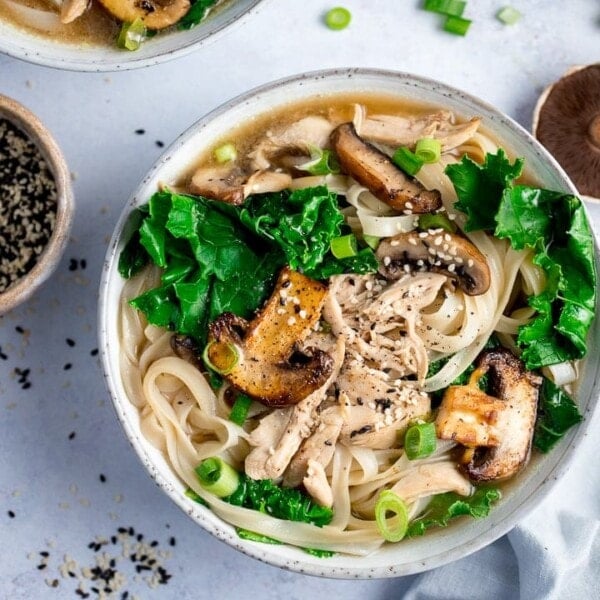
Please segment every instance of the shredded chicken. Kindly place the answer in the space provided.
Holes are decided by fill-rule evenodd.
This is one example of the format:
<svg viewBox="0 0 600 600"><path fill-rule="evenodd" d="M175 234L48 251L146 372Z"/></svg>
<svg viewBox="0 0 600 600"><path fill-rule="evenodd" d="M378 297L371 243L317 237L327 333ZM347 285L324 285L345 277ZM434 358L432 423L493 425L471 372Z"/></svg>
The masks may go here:
<svg viewBox="0 0 600 600"><path fill-rule="evenodd" d="M413 147L420 138L431 138L438 139L441 143L443 151L452 150L466 141L474 135L480 124L480 118L474 118L467 122L455 124L453 112L444 110L422 116L378 115L367 116L365 107L356 104L353 124L358 134L366 140L394 147L404 146Z"/></svg>

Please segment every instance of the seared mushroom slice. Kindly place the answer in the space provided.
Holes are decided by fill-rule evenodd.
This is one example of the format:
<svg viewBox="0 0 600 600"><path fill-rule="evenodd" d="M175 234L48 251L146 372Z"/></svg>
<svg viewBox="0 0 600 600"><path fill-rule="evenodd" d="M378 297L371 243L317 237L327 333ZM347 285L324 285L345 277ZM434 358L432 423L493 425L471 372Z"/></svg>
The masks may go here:
<svg viewBox="0 0 600 600"><path fill-rule="evenodd" d="M246 180L246 176L240 168L227 166L217 166L198 169L192 177L189 187L191 193L203 196L210 199L219 200L231 204L238 205L243 203L245 198L244 189L244 184Z"/></svg>
<svg viewBox="0 0 600 600"><path fill-rule="evenodd" d="M456 280L460 288L467 294L473 296L485 293L489 288L491 280L489 267L483 254L467 239L459 235L446 232L411 232L399 234L390 238L383 239L379 245L376 253L380 263L379 273L389 280L400 279L406 272L404 266L408 264L411 270L421 271L428 270L444 274Z"/></svg>
<svg viewBox="0 0 600 600"><path fill-rule="evenodd" d="M326 285L285 267L280 273L273 295L251 323L229 312L221 315L209 326L209 343L207 347L207 355L212 364L228 372L224 375L234 387L268 406L284 406L298 403L321 386L327 379L332 371L333 361L329 354L315 348L301 348L301 344L318 322L327 291ZM226 364L230 359L226 348L234 347L238 357L235 365Z"/></svg>
<svg viewBox="0 0 600 600"><path fill-rule="evenodd" d="M406 211L410 213L425 213L434 211L441 206L441 196L439 190L428 190L415 179L410 177L398 168L394 164L387 156L376 148L359 137L352 123L344 123L336 128L331 135L331 144L336 154L343 172L351 176L367 188L380 200L398 211Z"/></svg>
<svg viewBox="0 0 600 600"><path fill-rule="evenodd" d="M446 392L436 419L436 431L438 438L456 441L468 448L464 457L463 469L472 481L478 482L505 479L516 474L529 460L536 416L541 377L525 369L524 364L507 349L498 348L483 352L478 359L476 367L468 386L450 386ZM489 379L489 388L494 397L489 396L478 388L478 381L487 372Z"/></svg>
<svg viewBox="0 0 600 600"><path fill-rule="evenodd" d="M130 23L140 18L149 29L157 30L166 28L174 24L182 18L190 10L190 0L99 0L105 9L113 15L120 21Z"/></svg>

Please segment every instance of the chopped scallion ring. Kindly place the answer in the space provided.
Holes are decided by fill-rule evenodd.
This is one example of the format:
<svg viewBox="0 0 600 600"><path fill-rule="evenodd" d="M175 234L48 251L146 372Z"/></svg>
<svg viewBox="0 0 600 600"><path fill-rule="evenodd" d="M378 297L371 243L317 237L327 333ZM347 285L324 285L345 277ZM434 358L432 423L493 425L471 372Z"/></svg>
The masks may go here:
<svg viewBox="0 0 600 600"><path fill-rule="evenodd" d="M423 8L428 11L451 16L456 16L461 17L466 6L466 0L425 0Z"/></svg>
<svg viewBox="0 0 600 600"><path fill-rule="evenodd" d="M245 421L247 417L248 411L252 403L252 399L244 394L239 394L236 399L229 416L229 420L241 426Z"/></svg>
<svg viewBox="0 0 600 600"><path fill-rule="evenodd" d="M374 250L376 250L379 244L381 238L378 236L364 234L363 237L364 240L367 245Z"/></svg>
<svg viewBox="0 0 600 600"><path fill-rule="evenodd" d="M409 175L413 176L416 175L423 165L423 161L418 157L409 149L405 147L401 147L397 149L392 157L393 163Z"/></svg>
<svg viewBox="0 0 600 600"><path fill-rule="evenodd" d="M322 149L317 146L310 145L311 160L296 167L301 170L306 171L313 175L319 175L336 174L340 172L340 167L334 154L329 149Z"/></svg>
<svg viewBox="0 0 600 600"><path fill-rule="evenodd" d="M118 47L132 51L138 50L140 46L147 36L147 30L141 18L136 18L132 23L124 22L121 27L117 41L117 45Z"/></svg>
<svg viewBox="0 0 600 600"><path fill-rule="evenodd" d="M439 161L441 156L441 143L439 140L432 138L422 138L417 141L415 148L415 155L424 163L434 163Z"/></svg>
<svg viewBox="0 0 600 600"><path fill-rule="evenodd" d="M507 25L512 25L516 23L521 19L522 15L518 10L511 6L507 6L497 11L496 17L503 23Z"/></svg>
<svg viewBox="0 0 600 600"><path fill-rule="evenodd" d="M222 459L216 456L205 459L200 464L195 470L201 486L208 491L220 498L229 496L235 492L239 484L240 479L237 471Z"/></svg>
<svg viewBox="0 0 600 600"><path fill-rule="evenodd" d="M336 30L341 30L346 28L351 23L351 14L349 10L343 7L335 7L326 12L324 19L325 23L329 29Z"/></svg>
<svg viewBox="0 0 600 600"><path fill-rule="evenodd" d="M348 258L355 256L358 252L357 242L356 238L352 233L347 235L338 237L331 239L331 251L334 257L338 259Z"/></svg>
<svg viewBox="0 0 600 600"><path fill-rule="evenodd" d="M376 523L380 534L386 541L393 542L398 542L402 540L406 534L408 527L408 510L406 504L397 494L390 490L384 490L380 494L375 506L375 513ZM393 516L388 517L388 513L392 513Z"/></svg>
<svg viewBox="0 0 600 600"><path fill-rule="evenodd" d="M237 151L235 145L232 143L227 143L219 147L214 150L214 155L218 163L232 162L236 160L237 156Z"/></svg>
<svg viewBox="0 0 600 600"><path fill-rule="evenodd" d="M456 232L457 227L455 223L449 219L447 215L443 213L427 213L419 215L419 229L426 231L430 229L442 229L450 233Z"/></svg>
<svg viewBox="0 0 600 600"><path fill-rule="evenodd" d="M406 455L409 460L424 458L430 455L435 451L437 442L435 424L431 422L429 423L422 423L414 425L408 428L405 435L404 444Z"/></svg>
<svg viewBox="0 0 600 600"><path fill-rule="evenodd" d="M238 363L239 359L239 354L237 348L232 344L213 341L206 346L202 355L203 360L207 367L220 375L228 375Z"/></svg>
<svg viewBox="0 0 600 600"><path fill-rule="evenodd" d="M443 29L448 32L457 35L465 36L472 22L471 20L456 16L448 16L444 24Z"/></svg>

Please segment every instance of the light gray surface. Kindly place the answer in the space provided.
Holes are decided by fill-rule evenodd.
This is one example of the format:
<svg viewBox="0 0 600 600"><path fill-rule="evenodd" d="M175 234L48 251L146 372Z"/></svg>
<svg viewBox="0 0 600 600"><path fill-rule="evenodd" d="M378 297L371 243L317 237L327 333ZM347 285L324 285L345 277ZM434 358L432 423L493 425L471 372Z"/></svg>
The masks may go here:
<svg viewBox="0 0 600 600"><path fill-rule="evenodd" d="M511 1L525 16L515 27L504 27L492 16L503 2L470 2L466 13L476 21L465 39L440 32L438 16L418 10L421 1L349 0L343 3L353 11L353 24L345 32L330 32L318 19L330 3L314 0L299 2L270 2L249 22L198 53L164 65L127 73L93 74L59 72L0 56L0 91L24 103L48 125L61 146L73 172L77 206L72 241L56 274L28 304L0 319L0 348L9 357L0 364L0 598L74 598L75 579L61 577L58 568L67 553L83 566L91 563L92 552L86 547L95 536L110 537L118 526L132 526L171 553L161 560L173 577L167 586L154 591L123 562L130 592L145 598L305 598L319 594L348 598L398 598L417 578L354 582L317 579L279 570L243 556L202 532L159 491L146 475L120 429L105 390L99 363L89 352L96 347L96 309L97 285L109 235L126 198L162 151L154 141L168 143L204 113L246 89L286 75L325 67L354 66L389 68L440 79L491 102L528 128L538 93L571 66L600 60L600 4L595 0L574 0L569 6L549 0ZM502 559L505 597L515 597L511 579L518 577L517 562L505 538L488 550L491 565ZM14 368L30 368L31 389L21 390ZM569 491L568 481L556 487L551 498L563 502ZM51 553L47 569L37 570L40 549ZM87 268L69 271L70 259L86 259ZM591 206L598 231L600 206ZM46 578L60 581L57 590L47 586ZM174 548L167 543L172 535L178 542ZM67 346L66 337L75 341L75 347Z"/></svg>

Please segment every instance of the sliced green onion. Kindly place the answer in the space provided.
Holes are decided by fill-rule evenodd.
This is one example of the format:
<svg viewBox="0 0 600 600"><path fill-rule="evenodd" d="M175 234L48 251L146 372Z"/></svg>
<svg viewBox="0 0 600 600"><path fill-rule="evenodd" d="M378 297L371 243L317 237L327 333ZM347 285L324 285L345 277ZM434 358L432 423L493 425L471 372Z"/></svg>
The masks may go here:
<svg viewBox="0 0 600 600"><path fill-rule="evenodd" d="M208 506L205 500L200 496L192 489L191 488L187 488L185 492L184 491L185 496L202 505L207 506Z"/></svg>
<svg viewBox="0 0 600 600"><path fill-rule="evenodd" d="M374 250L376 250L380 242L381 238L378 236L364 234L363 237L364 240L367 245Z"/></svg>
<svg viewBox="0 0 600 600"><path fill-rule="evenodd" d="M282 542L273 538L240 527L236 527L236 532L241 539L262 543L271 544L281 544Z"/></svg>
<svg viewBox="0 0 600 600"><path fill-rule="evenodd" d="M443 26L444 30L452 34L464 36L467 32L472 22L471 20L456 16L448 16Z"/></svg>
<svg viewBox="0 0 600 600"><path fill-rule="evenodd" d="M333 256L338 259L341 259L355 256L358 252L357 242L356 238L352 233L347 235L333 238L330 245Z"/></svg>
<svg viewBox="0 0 600 600"><path fill-rule="evenodd" d="M423 165L423 161L418 157L409 149L405 147L401 147L397 149L392 157L393 163L409 175L413 176L416 175Z"/></svg>
<svg viewBox="0 0 600 600"><path fill-rule="evenodd" d="M446 15L456 16L461 17L466 6L466 0L425 0L423 8L428 11Z"/></svg>
<svg viewBox="0 0 600 600"><path fill-rule="evenodd" d="M214 155L218 163L232 162L236 160L237 156L237 151L235 145L232 143L227 143L219 147L214 150Z"/></svg>
<svg viewBox="0 0 600 600"><path fill-rule="evenodd" d="M317 146L311 145L310 148L311 160L296 167L301 170L306 171L313 175L319 175L336 174L340 172L340 167L334 154L329 149L322 149Z"/></svg>
<svg viewBox="0 0 600 600"><path fill-rule="evenodd" d="M404 501L396 494L390 490L384 490L380 494L375 506L375 513L376 523L380 534L386 541L393 542L400 542L404 537L408 528L408 510ZM392 513L393 516L388 517L388 513Z"/></svg>
<svg viewBox="0 0 600 600"><path fill-rule="evenodd" d="M241 426L245 421L247 417L248 411L252 403L252 399L244 394L239 394L236 399L229 416L229 420Z"/></svg>
<svg viewBox="0 0 600 600"><path fill-rule="evenodd" d="M232 344L213 341L206 346L202 355L203 360L208 368L220 375L228 375L235 367L239 360L239 354L237 348Z"/></svg>
<svg viewBox="0 0 600 600"><path fill-rule="evenodd" d="M435 425L432 421L428 423L422 423L414 425L408 428L405 435L404 444L406 455L409 460L424 458L430 455L435 451L437 442Z"/></svg>
<svg viewBox="0 0 600 600"><path fill-rule="evenodd" d="M195 470L201 486L208 491L220 498L229 496L235 492L239 484L240 480L238 472L221 458L216 456L203 460Z"/></svg>
<svg viewBox="0 0 600 600"><path fill-rule="evenodd" d="M140 46L147 36L147 30L142 19L137 17L133 22L123 22L117 40L117 45L118 47L132 51L138 50Z"/></svg>
<svg viewBox="0 0 600 600"><path fill-rule="evenodd" d="M343 7L335 7L326 12L324 19L325 23L329 29L336 30L341 30L346 28L351 23L351 14L349 10Z"/></svg>
<svg viewBox="0 0 600 600"><path fill-rule="evenodd" d="M456 224L448 218L448 216L444 213L427 213L419 215L419 229L425 231L431 229L442 229L448 232L452 233L456 232L457 228Z"/></svg>
<svg viewBox="0 0 600 600"><path fill-rule="evenodd" d="M422 138L417 141L415 148L415 155L424 163L434 163L439 161L441 156L441 143L439 140L432 138Z"/></svg>
<svg viewBox="0 0 600 600"><path fill-rule="evenodd" d="M518 10L510 6L506 6L497 12L496 17L503 23L507 25L512 25L516 23L521 19L522 15Z"/></svg>

